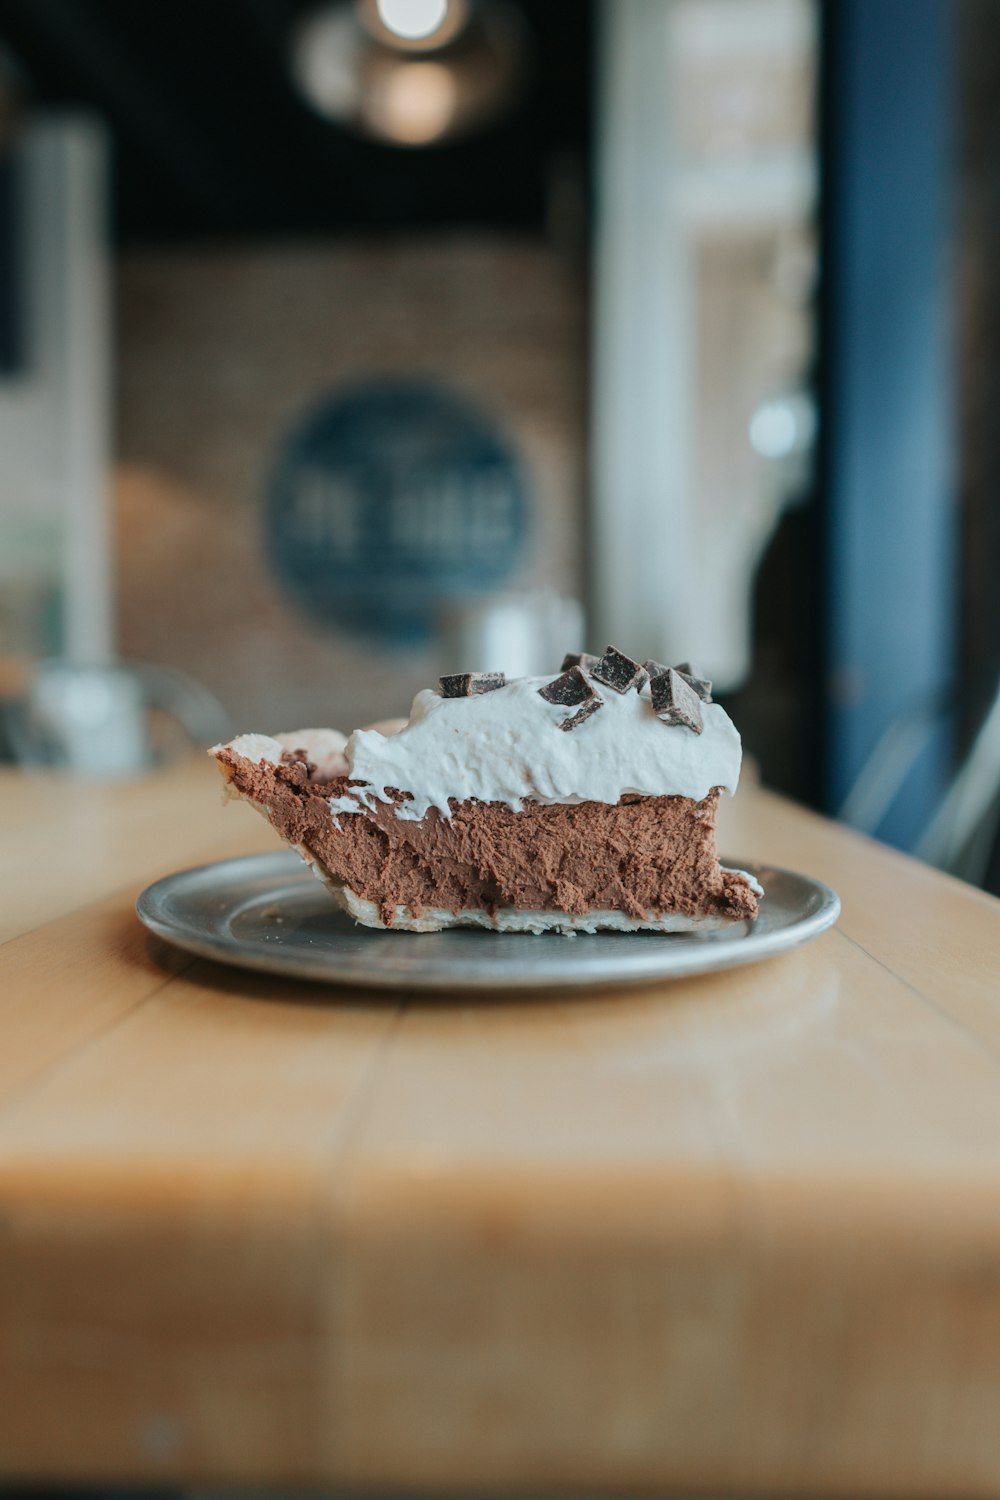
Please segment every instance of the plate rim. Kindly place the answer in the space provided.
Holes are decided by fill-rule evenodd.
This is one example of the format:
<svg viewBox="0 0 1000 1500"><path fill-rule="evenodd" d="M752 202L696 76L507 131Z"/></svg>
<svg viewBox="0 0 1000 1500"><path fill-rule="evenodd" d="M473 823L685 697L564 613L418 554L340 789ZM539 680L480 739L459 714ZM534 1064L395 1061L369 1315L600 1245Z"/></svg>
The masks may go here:
<svg viewBox="0 0 1000 1500"><path fill-rule="evenodd" d="M217 880L252 867L275 865L297 881L309 870L294 851L278 849L209 862L175 871L147 885L136 898L135 911L142 924L159 938L201 958L268 975L329 986L413 992L567 990L571 991L648 984L692 977L756 963L794 949L832 927L841 915L841 902L837 892L818 878L768 862L721 858L723 865L753 874L767 890L766 878L790 877L808 888L819 899L816 908L802 917L768 932L745 934L743 941L709 943L697 938L687 947L678 947L686 934L671 934L670 948L657 953L653 934L636 934L645 940L627 968L609 956L607 964L533 975L523 969L507 974L471 969L467 958L431 971L389 972L361 967L357 970L298 959L286 950L244 946L221 932L215 937L205 937L163 911L163 901L186 885L199 883L214 874ZM394 939L418 943L435 934L398 933ZM502 934L504 941L539 941L533 934ZM559 935L563 944L580 940ZM227 909L227 916L237 906L235 900ZM667 951L671 956L669 964L663 963Z"/></svg>

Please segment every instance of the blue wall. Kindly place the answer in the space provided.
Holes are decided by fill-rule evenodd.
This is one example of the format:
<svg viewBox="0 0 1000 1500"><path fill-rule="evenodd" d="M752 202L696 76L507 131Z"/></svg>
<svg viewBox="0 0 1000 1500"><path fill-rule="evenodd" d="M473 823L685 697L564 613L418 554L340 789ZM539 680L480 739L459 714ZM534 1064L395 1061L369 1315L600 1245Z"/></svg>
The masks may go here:
<svg viewBox="0 0 1000 1500"><path fill-rule="evenodd" d="M950 0L833 0L828 13L824 147L826 346L825 400L827 611L827 805L836 810L884 729L900 711L935 698L952 679L956 631L955 569L957 518L954 489L953 290L949 262L952 222L952 29L956 12ZM942 720L878 832L901 847L911 847L945 788L950 764L950 733Z"/></svg>

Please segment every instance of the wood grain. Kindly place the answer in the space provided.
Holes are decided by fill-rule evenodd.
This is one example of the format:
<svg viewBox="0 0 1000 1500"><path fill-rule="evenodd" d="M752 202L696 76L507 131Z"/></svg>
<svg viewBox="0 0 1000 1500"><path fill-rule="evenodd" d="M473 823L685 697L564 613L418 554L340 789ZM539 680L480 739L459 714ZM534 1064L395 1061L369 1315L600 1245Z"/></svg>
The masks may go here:
<svg viewBox="0 0 1000 1500"><path fill-rule="evenodd" d="M266 829L255 820L235 820L227 813L217 775L201 756L172 770L123 782L79 782L58 772L28 774L0 770L0 943L133 882L143 886L177 868L273 847Z"/></svg>
<svg viewBox="0 0 1000 1500"><path fill-rule="evenodd" d="M750 787L727 810L726 849L819 874L841 892L843 923L810 946L748 970L587 997L412 1000L275 982L176 955L144 935L130 912L136 885L169 867L266 845L267 830L243 808L219 809L209 767L101 791L108 824L70 876L50 885L28 858L19 898L26 931L0 948L0 1471L5 1477L475 1487L561 1486L796 1494L995 1495L1000 1472L1000 904ZM21 822L50 850L58 844L55 812ZM0 780L0 814L18 800L18 783Z"/></svg>

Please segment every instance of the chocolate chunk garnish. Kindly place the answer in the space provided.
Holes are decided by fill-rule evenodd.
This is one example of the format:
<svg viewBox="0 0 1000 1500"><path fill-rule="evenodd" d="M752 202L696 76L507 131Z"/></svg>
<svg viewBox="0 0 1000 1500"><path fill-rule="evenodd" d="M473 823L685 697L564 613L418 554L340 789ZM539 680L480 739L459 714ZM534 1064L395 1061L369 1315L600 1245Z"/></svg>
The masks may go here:
<svg viewBox="0 0 1000 1500"><path fill-rule="evenodd" d="M677 669L670 668L665 672L651 678L650 687L653 708L663 722L674 725L682 725L699 734L704 730L699 696Z"/></svg>
<svg viewBox="0 0 1000 1500"><path fill-rule="evenodd" d="M581 653L567 653L564 657L560 670L564 672L575 666L579 666L585 671L591 672L600 660L598 656L585 652Z"/></svg>
<svg viewBox="0 0 1000 1500"><path fill-rule="evenodd" d="M674 670L680 675L697 694L700 699L705 702L712 702L712 684L710 680L703 678L688 661L675 666Z"/></svg>
<svg viewBox="0 0 1000 1500"><path fill-rule="evenodd" d="M710 680L687 674L681 674L696 693L701 701L708 703L712 702L712 684Z"/></svg>
<svg viewBox="0 0 1000 1500"><path fill-rule="evenodd" d="M595 691L579 665L574 665L538 691L545 700L551 703L563 706L574 706L597 698Z"/></svg>
<svg viewBox="0 0 1000 1500"><path fill-rule="evenodd" d="M673 670L680 675L697 694L700 699L705 702L712 702L712 683L698 674L688 661L675 665L672 669L651 659L644 663L644 668L648 672L650 680L665 673L669 670Z"/></svg>
<svg viewBox="0 0 1000 1500"><path fill-rule="evenodd" d="M499 689L505 685L505 673L485 672L481 673L451 674L438 678L442 696L446 698L458 698L479 695Z"/></svg>
<svg viewBox="0 0 1000 1500"><path fill-rule="evenodd" d="M624 694L634 687L638 690L645 682L644 670L638 663L610 644L599 661L591 670L591 675L597 680L617 693Z"/></svg>
<svg viewBox="0 0 1000 1500"><path fill-rule="evenodd" d="M587 720L591 715L604 706L603 700L595 693L590 699L584 702L576 712L560 721L559 728L565 731L574 729Z"/></svg>
<svg viewBox="0 0 1000 1500"><path fill-rule="evenodd" d="M484 672L469 674L469 695L479 695L497 690L505 686L506 679L504 672Z"/></svg>

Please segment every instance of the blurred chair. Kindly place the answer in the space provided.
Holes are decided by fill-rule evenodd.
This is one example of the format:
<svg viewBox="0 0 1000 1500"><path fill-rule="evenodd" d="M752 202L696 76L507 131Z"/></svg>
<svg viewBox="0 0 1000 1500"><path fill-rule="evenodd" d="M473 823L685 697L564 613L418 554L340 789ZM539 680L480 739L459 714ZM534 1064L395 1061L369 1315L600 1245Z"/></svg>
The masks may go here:
<svg viewBox="0 0 1000 1500"><path fill-rule="evenodd" d="M1000 683L969 751L914 848L916 856L935 866L979 886L983 885L1000 827ZM954 702L949 695L945 694L912 706L895 717L879 739L838 812L838 818L861 831L874 834L927 743Z"/></svg>
<svg viewBox="0 0 1000 1500"><path fill-rule="evenodd" d="M999 683L992 704L961 767L917 848L918 856L937 866L979 885L983 884L1000 825L1000 687Z"/></svg>
<svg viewBox="0 0 1000 1500"><path fill-rule="evenodd" d="M227 714L213 694L197 681L171 668L139 662L90 667L54 659L36 666L21 698L5 706L0 714L4 737L15 762L27 768L59 768L85 777L108 778L138 774L229 736L231 729Z"/></svg>

